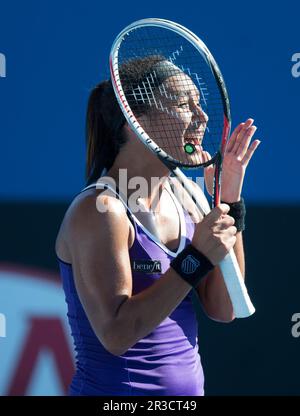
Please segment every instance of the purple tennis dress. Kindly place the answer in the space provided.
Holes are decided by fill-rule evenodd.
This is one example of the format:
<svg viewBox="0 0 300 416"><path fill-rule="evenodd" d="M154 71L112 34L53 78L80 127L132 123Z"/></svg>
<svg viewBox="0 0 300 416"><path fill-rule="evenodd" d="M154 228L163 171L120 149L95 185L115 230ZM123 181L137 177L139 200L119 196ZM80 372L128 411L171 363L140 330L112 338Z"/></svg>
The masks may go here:
<svg viewBox="0 0 300 416"><path fill-rule="evenodd" d="M121 356L115 356L105 349L95 334L84 311L75 288L72 270L72 265L59 260L60 269L68 310L68 318L75 347L76 355L76 371L70 387L70 395L107 396L111 395L122 396L162 396L166 395L179 396L185 395L200 396L204 394L204 377L200 357L198 351L198 325L192 302L192 292L190 292L171 314L165 319L150 333L139 341ZM135 240L129 252L132 266L133 290L133 296L151 285L169 268L170 262L191 240L194 230L194 225L190 220L189 214L182 209L174 194L171 194L179 213L181 222L181 239L177 252L172 252L160 242L146 229L130 211L124 200L120 198L126 207L129 216L135 227ZM97 186L93 183L88 188Z"/></svg>

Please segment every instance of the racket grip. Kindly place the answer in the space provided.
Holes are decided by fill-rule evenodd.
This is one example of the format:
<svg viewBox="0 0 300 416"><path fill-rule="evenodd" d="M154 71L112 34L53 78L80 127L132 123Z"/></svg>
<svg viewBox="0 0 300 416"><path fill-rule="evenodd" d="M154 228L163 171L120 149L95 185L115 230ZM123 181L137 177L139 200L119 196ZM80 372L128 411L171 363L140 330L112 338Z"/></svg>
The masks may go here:
<svg viewBox="0 0 300 416"><path fill-rule="evenodd" d="M229 296L233 307L234 314L236 318L242 318L251 316L255 311L255 309L251 301L247 291L234 251L233 252L233 248L219 264Z"/></svg>

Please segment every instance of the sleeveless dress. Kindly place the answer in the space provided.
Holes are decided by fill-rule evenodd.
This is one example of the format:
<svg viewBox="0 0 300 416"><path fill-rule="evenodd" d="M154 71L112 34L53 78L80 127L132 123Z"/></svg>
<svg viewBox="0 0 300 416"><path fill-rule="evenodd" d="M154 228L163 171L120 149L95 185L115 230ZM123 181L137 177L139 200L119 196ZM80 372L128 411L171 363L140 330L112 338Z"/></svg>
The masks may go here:
<svg viewBox="0 0 300 416"><path fill-rule="evenodd" d="M112 354L105 349L95 334L85 313L76 291L71 264L58 259L68 311L68 319L76 353L76 371L70 386L69 394L79 396L132 396L199 396L204 395L204 377L200 357L198 351L198 325L192 301L192 290L188 294L172 313L165 319L150 333L139 341L122 355L118 356ZM191 242L194 230L194 225L188 214L181 206L172 192L170 194L177 208L180 217L181 239L177 251L173 252L165 246L143 226L132 213L124 200L110 186L104 186L115 192L127 209L127 213L135 228L135 240L129 252L132 268L133 290L132 295L136 294L150 286L169 268L170 262L185 246ZM97 185L93 184L83 190Z"/></svg>

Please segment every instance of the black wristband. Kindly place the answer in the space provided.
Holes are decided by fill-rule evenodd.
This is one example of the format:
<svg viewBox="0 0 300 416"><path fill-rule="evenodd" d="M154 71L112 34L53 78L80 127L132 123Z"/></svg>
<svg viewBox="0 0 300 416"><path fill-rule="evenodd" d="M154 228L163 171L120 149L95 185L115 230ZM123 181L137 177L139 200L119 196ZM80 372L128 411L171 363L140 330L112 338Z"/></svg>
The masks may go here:
<svg viewBox="0 0 300 416"><path fill-rule="evenodd" d="M208 272L214 268L214 266L209 260L209 259L200 252L193 246L189 243L182 252L177 255L177 257L172 260L170 266L188 283L195 289L199 282Z"/></svg>
<svg viewBox="0 0 300 416"><path fill-rule="evenodd" d="M221 202L229 205L230 209L228 213L228 215L229 215L235 219L235 224L234 224L237 229L238 232L246 230L245 229L245 221L246 209L243 197L239 200L241 201L230 203L223 201Z"/></svg>

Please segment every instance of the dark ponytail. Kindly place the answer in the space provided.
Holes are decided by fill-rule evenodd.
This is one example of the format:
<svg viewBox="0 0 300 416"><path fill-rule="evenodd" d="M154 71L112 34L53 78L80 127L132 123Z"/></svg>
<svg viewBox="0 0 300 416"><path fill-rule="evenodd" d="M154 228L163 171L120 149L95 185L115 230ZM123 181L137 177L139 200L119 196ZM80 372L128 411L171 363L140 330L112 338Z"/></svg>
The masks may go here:
<svg viewBox="0 0 300 416"><path fill-rule="evenodd" d="M114 94L112 85L110 81L103 81L94 88L91 93L88 102L86 118L86 143L87 147L86 162L86 177L87 185L97 180L100 176L103 169L109 170L113 164L121 146L127 141L121 131L125 121L125 119L120 109Z"/></svg>
<svg viewBox="0 0 300 416"><path fill-rule="evenodd" d="M86 175L87 185L97 180L105 167L108 171L111 168L120 149L126 140L122 132L122 128L126 121L115 96L111 82L107 80L100 83L93 89L89 98L86 119L86 142L87 146L86 169ZM123 63L120 69L120 77L122 78L125 95L132 92L133 89L148 76L154 65L166 59L160 55L153 55L128 61ZM132 102L133 109L142 113L147 111L147 106L143 109L139 102L136 110Z"/></svg>

